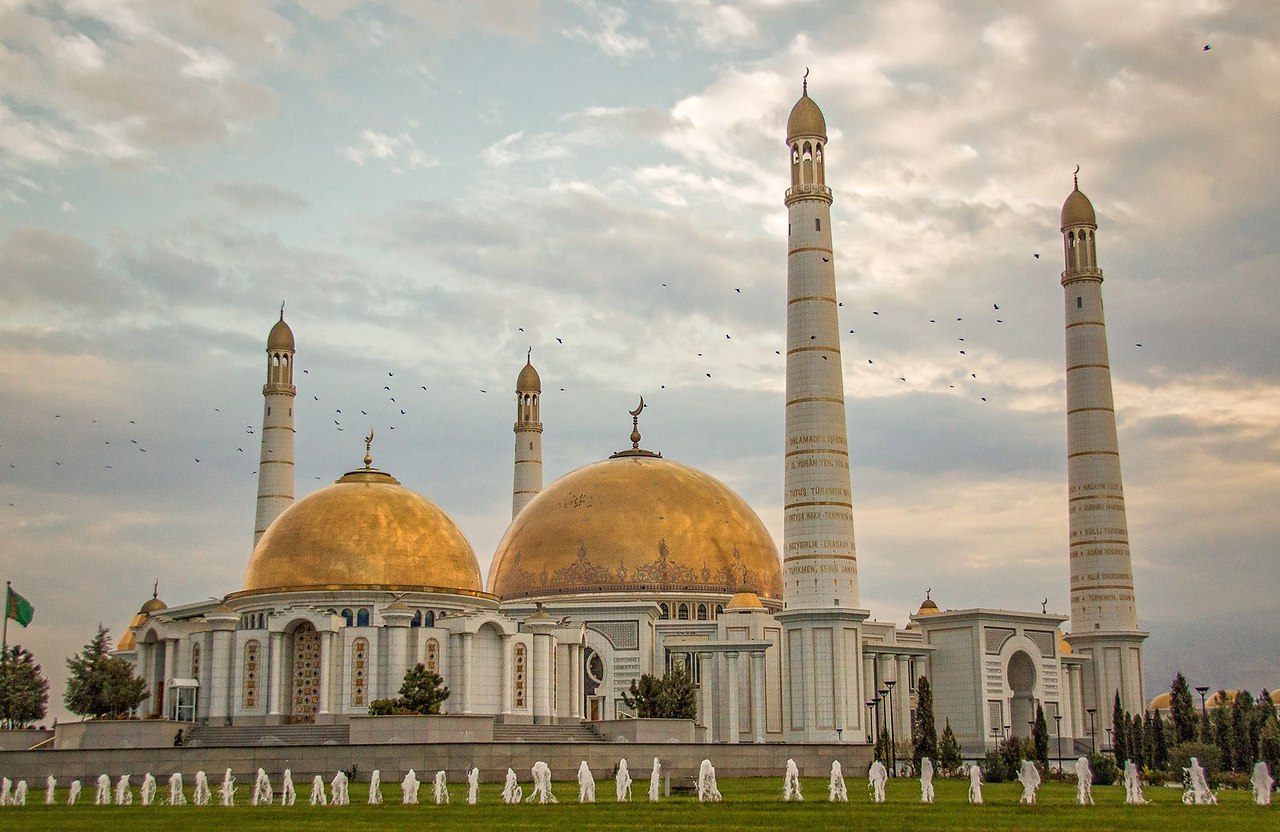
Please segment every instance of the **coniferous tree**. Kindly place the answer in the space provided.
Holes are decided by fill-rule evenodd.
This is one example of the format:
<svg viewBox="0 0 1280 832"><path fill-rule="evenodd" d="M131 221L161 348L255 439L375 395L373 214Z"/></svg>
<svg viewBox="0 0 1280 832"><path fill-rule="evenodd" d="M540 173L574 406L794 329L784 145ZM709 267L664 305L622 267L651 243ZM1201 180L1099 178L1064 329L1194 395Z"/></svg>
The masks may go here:
<svg viewBox="0 0 1280 832"><path fill-rule="evenodd" d="M1035 721L1032 730L1032 737L1035 759L1043 768L1048 769L1049 749L1049 733L1043 707L1037 704Z"/></svg>
<svg viewBox="0 0 1280 832"><path fill-rule="evenodd" d="M1169 765L1169 744L1165 726L1159 710L1155 711L1153 718L1153 753L1151 767L1162 771L1167 770Z"/></svg>
<svg viewBox="0 0 1280 832"><path fill-rule="evenodd" d="M1142 746L1142 757L1146 765L1151 768L1156 768L1155 763L1155 724L1153 715L1149 710L1144 714L1142 732L1143 741Z"/></svg>
<svg viewBox="0 0 1280 832"><path fill-rule="evenodd" d="M1211 734L1214 743L1219 750L1221 767L1222 771L1233 771L1237 768L1233 753L1233 747L1230 724L1230 709L1227 703L1227 694L1224 690L1219 692L1217 697L1219 705L1214 711L1212 719Z"/></svg>
<svg viewBox="0 0 1280 832"><path fill-rule="evenodd" d="M405 674L400 691L399 705L410 713L423 714L438 714L443 703L450 696L450 691L439 674L427 670L424 664L418 663Z"/></svg>
<svg viewBox="0 0 1280 832"><path fill-rule="evenodd" d="M940 767L945 771L953 771L959 768L963 761L962 750L948 720L945 722L939 745L938 755Z"/></svg>
<svg viewBox="0 0 1280 832"><path fill-rule="evenodd" d="M41 667L35 663L32 653L18 645L6 649L4 656L0 656L0 726L11 729L20 728L45 717L48 698L48 681L43 675Z"/></svg>
<svg viewBox="0 0 1280 832"><path fill-rule="evenodd" d="M1255 706L1256 710L1256 717L1258 724L1259 730L1265 727L1267 721L1277 721L1277 712L1275 704L1271 698L1271 694L1266 688L1262 688Z"/></svg>
<svg viewBox="0 0 1280 832"><path fill-rule="evenodd" d="M639 679L632 681L629 690L623 692L622 697L626 706L635 711L637 718L653 718L658 715L659 701L661 693L661 680L657 677L650 674L643 674Z"/></svg>
<svg viewBox="0 0 1280 832"><path fill-rule="evenodd" d="M1253 728L1254 701L1251 694L1246 690L1239 690L1232 704L1230 717L1233 758L1236 764L1236 770L1243 771L1251 767L1257 753L1256 732Z"/></svg>
<svg viewBox="0 0 1280 832"><path fill-rule="evenodd" d="M1193 741L1197 738L1198 732L1197 728L1198 724L1190 688L1183 674L1179 672L1175 677L1171 685L1171 716L1173 727L1175 745Z"/></svg>
<svg viewBox="0 0 1280 832"><path fill-rule="evenodd" d="M127 715L149 695L144 680L134 675L132 665L126 660L110 656L109 631L99 623L96 635L82 650L80 654L66 660L70 672L63 701L70 711L78 715L100 717L119 717Z"/></svg>
<svg viewBox="0 0 1280 832"><path fill-rule="evenodd" d="M1260 733L1259 750L1259 758L1266 762L1273 773L1280 770L1280 723L1273 719L1266 724Z"/></svg>
<svg viewBox="0 0 1280 832"><path fill-rule="evenodd" d="M1145 765L1147 758L1145 747L1146 741L1143 718L1138 714L1134 714L1131 719L1131 723L1128 735L1129 758L1134 760L1136 766L1140 769Z"/></svg>
<svg viewBox="0 0 1280 832"><path fill-rule="evenodd" d="M1121 704L1117 690L1114 698L1112 720L1112 749L1117 765L1122 766L1129 749L1127 739L1129 723L1129 719Z"/></svg>
<svg viewBox="0 0 1280 832"><path fill-rule="evenodd" d="M689 673L678 667L661 680L658 699L657 716L670 719L695 719L697 715L697 690Z"/></svg>
<svg viewBox="0 0 1280 832"><path fill-rule="evenodd" d="M938 761L938 739L933 707L933 699L930 681L922 675L917 682L917 704L912 726L913 760L914 769L919 772L923 756Z"/></svg>

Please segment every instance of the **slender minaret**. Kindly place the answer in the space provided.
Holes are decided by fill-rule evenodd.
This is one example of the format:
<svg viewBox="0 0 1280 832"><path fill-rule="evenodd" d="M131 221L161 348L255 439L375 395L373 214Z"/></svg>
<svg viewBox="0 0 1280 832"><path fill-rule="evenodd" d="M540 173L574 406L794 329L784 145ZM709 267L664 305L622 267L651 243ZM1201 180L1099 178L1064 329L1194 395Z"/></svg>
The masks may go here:
<svg viewBox="0 0 1280 832"><path fill-rule="evenodd" d="M526 364L519 373L516 385L517 418L514 426L515 440L512 518L516 517L527 503L541 491L543 485L541 436L543 429L540 419L540 403L541 385L539 375L531 363L531 349Z"/></svg>
<svg viewBox="0 0 1280 832"><path fill-rule="evenodd" d="M777 616L786 629L784 645L788 695L784 720L787 739L798 741L832 741L846 731L851 739L864 735L860 631L868 612L860 610L835 278L830 221L831 190L825 185L824 164L827 137L823 114L807 93L807 80L800 100L793 106L786 129L792 183L785 197L789 217L784 502L784 611Z"/></svg>
<svg viewBox="0 0 1280 832"><path fill-rule="evenodd" d="M266 352L268 356L267 381L263 388L264 404L254 541L254 547L272 522L294 502L294 425L293 408L296 390L293 384L293 368L295 349L294 335L284 319L282 305L280 318L269 333Z"/></svg>
<svg viewBox="0 0 1280 832"><path fill-rule="evenodd" d="M1062 207L1061 226L1065 249L1065 267L1061 279L1065 294L1067 439L1070 572L1071 578L1071 635L1067 638L1074 652L1090 657L1083 684L1086 707L1096 707L1099 732L1110 725L1114 696L1118 690L1123 708L1139 714L1145 705L1142 681L1142 643L1148 633L1139 631L1128 535L1101 288L1103 277L1096 256L1096 216L1090 201L1078 188L1078 180Z"/></svg>

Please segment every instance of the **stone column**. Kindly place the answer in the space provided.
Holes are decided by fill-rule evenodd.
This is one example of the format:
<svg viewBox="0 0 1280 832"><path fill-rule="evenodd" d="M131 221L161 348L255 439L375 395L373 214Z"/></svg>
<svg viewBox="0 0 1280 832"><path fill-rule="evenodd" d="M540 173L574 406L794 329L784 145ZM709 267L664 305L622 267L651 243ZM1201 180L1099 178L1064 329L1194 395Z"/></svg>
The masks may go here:
<svg viewBox="0 0 1280 832"><path fill-rule="evenodd" d="M472 633L464 632L459 634L460 642L460 674L461 678L460 705L460 713L465 714L471 713L471 699L470 695L471 675L471 662Z"/></svg>
<svg viewBox="0 0 1280 832"><path fill-rule="evenodd" d="M232 652L232 633L236 616L232 615L230 622L213 620L213 616L209 616L215 628L212 633L209 663L209 695L208 712L210 723L214 725L223 724L230 715L229 704L229 696L230 682L233 677L234 659Z"/></svg>
<svg viewBox="0 0 1280 832"><path fill-rule="evenodd" d="M714 736L712 723L713 709L711 694L712 685L711 683L709 654L703 653L697 653L694 658L697 663L699 683L698 710L698 721L706 730L707 741L712 741Z"/></svg>
<svg viewBox="0 0 1280 832"><path fill-rule="evenodd" d="M750 659L752 678L752 725L754 742L763 744L765 731L765 655L764 651L753 651L750 655Z"/></svg>
<svg viewBox="0 0 1280 832"><path fill-rule="evenodd" d="M331 631L320 631L320 673L318 687L318 703L317 714L329 714L331 705L332 671L335 633Z"/></svg>
<svg viewBox="0 0 1280 832"><path fill-rule="evenodd" d="M381 616L386 625L387 641L387 677L380 686L388 698L396 695L409 667L408 644L409 629L413 614L412 610L401 601L396 600L380 611Z"/></svg>
<svg viewBox="0 0 1280 832"><path fill-rule="evenodd" d="M270 668L266 686L268 710L269 715L278 716L282 714L281 701L285 691L284 681L282 677L283 669L283 650L284 636L283 632L271 632L269 636Z"/></svg>
<svg viewBox="0 0 1280 832"><path fill-rule="evenodd" d="M502 649L502 664L500 676L500 691L501 702L499 710L499 714L510 715L512 710L514 662L514 647L512 634L503 633L501 637ZM528 681L526 676L526 686Z"/></svg>
<svg viewBox="0 0 1280 832"><path fill-rule="evenodd" d="M740 724L738 686L738 652L732 651L725 653L726 671L728 678L728 730L726 734L726 741L735 744L739 742L740 732Z"/></svg>
<svg viewBox="0 0 1280 832"><path fill-rule="evenodd" d="M898 683L895 687L895 708L897 712L897 738L910 740L911 734L911 723L910 712L912 681L909 656L901 655L897 659L897 677ZM900 702L902 707L897 708Z"/></svg>
<svg viewBox="0 0 1280 832"><path fill-rule="evenodd" d="M583 701L585 697L585 685L583 649L581 644L573 644L570 651L572 690L573 699L571 703L570 714L573 718L581 719L584 715L583 708Z"/></svg>

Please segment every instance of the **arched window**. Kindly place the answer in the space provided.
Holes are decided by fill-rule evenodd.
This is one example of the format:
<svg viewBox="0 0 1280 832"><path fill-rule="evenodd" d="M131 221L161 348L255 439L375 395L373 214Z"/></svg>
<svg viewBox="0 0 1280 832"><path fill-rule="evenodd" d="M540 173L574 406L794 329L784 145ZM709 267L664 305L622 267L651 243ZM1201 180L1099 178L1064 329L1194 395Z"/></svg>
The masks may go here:
<svg viewBox="0 0 1280 832"><path fill-rule="evenodd" d="M724 604L717 604L715 607L715 614L717 618L724 612Z"/></svg>
<svg viewBox="0 0 1280 832"><path fill-rule="evenodd" d="M419 610L415 610L411 619L410 626L413 628L417 628L422 626L422 612Z"/></svg>
<svg viewBox="0 0 1280 832"><path fill-rule="evenodd" d="M369 641L364 638L358 638L353 642L351 672L351 705L356 706L363 706L367 704Z"/></svg>
<svg viewBox="0 0 1280 832"><path fill-rule="evenodd" d="M665 603L659 603L660 613L660 619L665 620L669 619L670 615L669 606Z"/></svg>
<svg viewBox="0 0 1280 832"><path fill-rule="evenodd" d="M251 640L245 643L243 659L242 704L244 709L256 709L258 705L258 664L260 643L256 640Z"/></svg>
<svg viewBox="0 0 1280 832"><path fill-rule="evenodd" d="M440 610L436 616L441 619L447 617L448 610Z"/></svg>
<svg viewBox="0 0 1280 832"><path fill-rule="evenodd" d="M356 620L356 626L365 627L369 626L370 620L370 612L368 608L362 608L357 611Z"/></svg>
<svg viewBox="0 0 1280 832"><path fill-rule="evenodd" d="M687 603L680 603L678 607L677 616L677 620L689 620L689 615L690 611Z"/></svg>
<svg viewBox="0 0 1280 832"><path fill-rule="evenodd" d="M708 620L708 606L704 603L699 603L697 606L696 618L700 621L704 621Z"/></svg>
<svg viewBox="0 0 1280 832"><path fill-rule="evenodd" d="M344 620L347 626L353 626L353 615L352 610L348 608L344 608L341 612L341 616Z"/></svg>
<svg viewBox="0 0 1280 832"><path fill-rule="evenodd" d="M434 611L428 610L423 613L422 622L424 627L434 627L435 623L436 615Z"/></svg>

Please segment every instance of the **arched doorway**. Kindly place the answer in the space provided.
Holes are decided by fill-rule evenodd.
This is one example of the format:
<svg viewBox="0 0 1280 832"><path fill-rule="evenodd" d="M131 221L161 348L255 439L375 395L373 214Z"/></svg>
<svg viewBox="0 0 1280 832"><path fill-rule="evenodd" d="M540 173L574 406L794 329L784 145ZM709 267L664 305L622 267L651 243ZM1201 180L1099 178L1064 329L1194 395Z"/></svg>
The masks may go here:
<svg viewBox="0 0 1280 832"><path fill-rule="evenodd" d="M584 665L583 670L585 706L585 713L588 720L597 721L605 718L605 698L601 693L604 687L605 675L605 664L600 654L588 646L583 652Z"/></svg>
<svg viewBox="0 0 1280 832"><path fill-rule="evenodd" d="M319 701L320 669L320 634L311 622L302 622L294 629L291 640L292 669L291 676L290 721L294 723L314 723Z"/></svg>
<svg viewBox="0 0 1280 832"><path fill-rule="evenodd" d="M1035 718L1036 701L1034 697L1034 688L1036 677L1035 663L1026 652L1019 650L1010 657L1007 667L1007 682L1012 693L1009 709L1012 733L1016 736L1026 737L1031 735L1031 724Z"/></svg>

